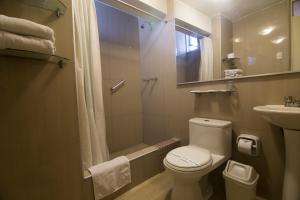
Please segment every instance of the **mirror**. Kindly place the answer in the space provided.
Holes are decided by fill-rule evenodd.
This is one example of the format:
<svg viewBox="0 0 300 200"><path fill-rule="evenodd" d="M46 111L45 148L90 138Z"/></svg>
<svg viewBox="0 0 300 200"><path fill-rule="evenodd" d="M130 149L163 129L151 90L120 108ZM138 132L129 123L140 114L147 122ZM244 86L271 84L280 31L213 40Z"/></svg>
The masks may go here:
<svg viewBox="0 0 300 200"><path fill-rule="evenodd" d="M191 24L187 23L187 26L176 22L176 47L177 83L181 84L193 82L240 78L265 74L273 74L300 71L300 0L256 0L252 1L232 0L222 0L214 1L200 0L196 1L190 0L182 0L185 4L194 8L202 15L206 16L210 19L211 29L206 35L198 31L191 30ZM186 11L185 15L190 15ZM176 18L176 9L175 11L175 20Z"/></svg>

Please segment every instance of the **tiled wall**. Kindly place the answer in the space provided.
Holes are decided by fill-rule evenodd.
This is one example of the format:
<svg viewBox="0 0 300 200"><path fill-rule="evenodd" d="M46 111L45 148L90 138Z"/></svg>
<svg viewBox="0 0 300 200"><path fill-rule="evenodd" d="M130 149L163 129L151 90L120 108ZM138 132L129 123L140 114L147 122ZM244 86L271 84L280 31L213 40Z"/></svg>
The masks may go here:
<svg viewBox="0 0 300 200"><path fill-rule="evenodd" d="M141 44L141 78L146 78L157 77L158 81L143 82L142 90L143 106L143 124L144 142L148 144L155 144L163 140L171 138L174 133L168 132L167 129L168 124L167 122L168 116L165 110L169 103L167 100L168 87L166 87L166 83L169 79L168 76L176 76L176 73L169 74L168 68L172 66L176 68L174 59L175 45L173 34L175 34L175 25L173 21L167 23L163 22L158 22L154 24L152 29L145 29L140 32Z"/></svg>
<svg viewBox="0 0 300 200"><path fill-rule="evenodd" d="M219 79L223 77L224 77L224 69L226 69L226 67L222 61L222 59L227 57L227 53L228 54L233 52L233 45L232 41L233 33L232 22L228 19L222 15L218 15L212 18L212 33L210 37L211 37L213 44L213 78L215 79Z"/></svg>
<svg viewBox="0 0 300 200"><path fill-rule="evenodd" d="M232 40L233 34L233 25L231 21L225 17L223 16L220 17L221 29L221 46L218 48L221 48L221 60L222 60L228 56L226 55L233 52L233 44ZM221 76L222 78L225 76L224 71L225 70L227 66L222 61L221 68Z"/></svg>
<svg viewBox="0 0 300 200"><path fill-rule="evenodd" d="M193 117L205 117L219 119L229 120L233 122L233 142L238 135L245 131L251 134L259 136L262 141L262 155L258 157L251 157L243 155L237 152L235 146L233 146L233 159L254 166L261 176L258 185L258 194L273 200L280 200L281 198L284 164L284 149L283 134L279 128L271 125L251 109L255 106L269 104L282 104L284 96L289 95L300 96L300 76L299 74L270 77L253 78L235 81L236 86L238 91L237 95L230 96L224 95L205 95L197 97L189 93L190 90L201 89L216 89L220 88L225 89L227 81L189 85L176 87L176 69L175 65L166 65L160 67L163 74L166 74L165 78L162 83L161 87L165 89L164 92L159 90L153 91L156 95L156 99L164 98L165 106L156 111L156 115L161 117L156 121L161 126L152 129L159 129L159 131L152 132L151 136L148 136L152 141L162 137L174 136L180 138L186 145L188 142L188 120ZM156 101L152 101L152 107Z"/></svg>
<svg viewBox="0 0 300 200"><path fill-rule="evenodd" d="M219 119L229 120L233 122L233 141L235 141L236 137L244 131L260 137L262 141L262 155L258 157L251 157L243 155L237 152L235 146L233 146L233 159L254 166L261 175L258 185L258 194L273 200L280 200L281 196L282 182L284 166L284 145L282 132L279 128L271 125L251 109L255 106L269 104L282 104L284 95L289 95L300 96L300 74L288 75L284 75L276 77L270 77L254 78L236 81L235 85L238 91L237 95L230 96L224 95L205 95L197 97L189 93L190 90L201 89L212 89L225 88L226 81L212 83L191 85L176 87L175 66L161 66L170 75L164 83L165 93L160 95L165 95L166 106L161 111L161 115L165 116L163 124L166 135L172 135L180 138L187 143L188 141L188 120L193 117L205 117Z"/></svg>
<svg viewBox="0 0 300 200"><path fill-rule="evenodd" d="M205 117L218 119L229 120L233 122L233 142L238 135L245 131L260 137L262 141L262 155L258 157L251 157L238 153L234 144L233 149L233 159L254 166L261 176L258 185L258 195L266 197L273 200L280 200L281 198L284 167L284 144L282 131L277 127L270 124L259 115L252 110L253 106L269 104L282 104L284 95L289 95L300 96L300 74L284 75L236 80L235 83L238 91L237 95L230 96L224 95L204 95L196 98L189 90L202 89L217 89L226 87L226 81L194 84L183 86L176 86L175 37L174 21L170 21L166 24L161 26L161 40L157 39L157 43L153 41L152 50L159 59L149 60L148 69L150 75L154 75L159 77L158 82L154 86L152 92L143 94L143 101L147 102L144 106L145 116L151 119L148 126L144 128L145 137L150 143L154 143L162 138L167 138L173 136L180 138L184 144L188 144L188 120L193 117Z"/></svg>
<svg viewBox="0 0 300 200"><path fill-rule="evenodd" d="M137 18L112 8L96 2L97 14L99 27L100 37L101 56L103 84L105 114L106 120L107 139L110 152L116 152L128 147L142 143L143 138L142 121L142 102L141 91L140 68L140 58L139 35L138 19ZM123 79L126 81L125 85L112 95L110 88Z"/></svg>
<svg viewBox="0 0 300 200"><path fill-rule="evenodd" d="M24 5L20 1L0 0L0 14L27 19L50 26L55 31L57 54L71 59L72 63L66 65L61 69L54 63L18 58L0 57L0 89L1 93L0 104L0 130L1 134L0 145L0 155L1 159L0 172L0 199L11 200L21 199L26 200L64 200L68 199L81 200L81 184L82 178L77 113L76 92L75 71L73 53L72 13L71 0L61 0L68 8L65 14L58 19L53 12Z"/></svg>

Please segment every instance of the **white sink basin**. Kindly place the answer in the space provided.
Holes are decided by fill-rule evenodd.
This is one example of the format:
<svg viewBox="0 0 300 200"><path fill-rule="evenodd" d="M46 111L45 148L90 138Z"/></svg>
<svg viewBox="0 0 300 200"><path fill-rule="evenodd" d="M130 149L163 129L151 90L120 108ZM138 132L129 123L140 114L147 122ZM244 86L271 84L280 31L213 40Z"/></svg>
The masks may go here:
<svg viewBox="0 0 300 200"><path fill-rule="evenodd" d="M263 106L257 106L252 109L262 114L263 117L271 123L285 129L296 130L300 130L300 108L296 107L286 107L283 105L267 105Z"/></svg>
<svg viewBox="0 0 300 200"><path fill-rule="evenodd" d="M257 112L258 112L268 121L278 126L283 128L284 133L285 147L285 173L283 187L283 193L282 200L300 200L300 161L299 157L300 147L300 108L294 107L286 107L282 105L266 105L264 106L257 106L252 109Z"/></svg>

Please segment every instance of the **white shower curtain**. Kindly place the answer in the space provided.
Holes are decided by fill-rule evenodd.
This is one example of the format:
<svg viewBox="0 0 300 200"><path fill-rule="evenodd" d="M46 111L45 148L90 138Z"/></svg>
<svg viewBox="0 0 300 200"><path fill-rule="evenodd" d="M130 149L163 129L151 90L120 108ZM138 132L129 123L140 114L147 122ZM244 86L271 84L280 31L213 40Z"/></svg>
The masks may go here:
<svg viewBox="0 0 300 200"><path fill-rule="evenodd" d="M108 151L106 141L106 136L105 121L102 88L102 81L100 53L100 49L95 5L93 0L73 0L73 18L74 30L75 60L76 76L77 92L79 127L81 147L81 151L83 170L87 170L89 167L108 160Z"/></svg>
<svg viewBox="0 0 300 200"><path fill-rule="evenodd" d="M210 38L206 37L204 37L204 38L200 40L201 56L201 60L199 68L199 80L201 81L212 80L213 78L213 50L212 41Z"/></svg>

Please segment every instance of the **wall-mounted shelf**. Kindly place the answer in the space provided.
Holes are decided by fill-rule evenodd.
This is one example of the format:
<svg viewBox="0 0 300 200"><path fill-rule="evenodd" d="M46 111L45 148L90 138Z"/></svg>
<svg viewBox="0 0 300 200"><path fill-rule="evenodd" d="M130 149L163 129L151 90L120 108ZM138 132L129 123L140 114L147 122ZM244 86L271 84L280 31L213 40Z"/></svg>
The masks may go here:
<svg viewBox="0 0 300 200"><path fill-rule="evenodd" d="M64 14L67 8L60 0L17 0L28 5L40 8L51 11L55 12L57 17L59 17Z"/></svg>
<svg viewBox="0 0 300 200"><path fill-rule="evenodd" d="M234 91L235 92L234 90L194 90L189 92L197 95L208 94L227 94L231 95Z"/></svg>
<svg viewBox="0 0 300 200"><path fill-rule="evenodd" d="M63 66L63 64L70 63L71 61L69 59L55 55L51 55L40 53L30 51L11 49L1 49L0 52L0 56L6 56L19 57L28 59L43 60L48 62L57 63L61 69Z"/></svg>
<svg viewBox="0 0 300 200"><path fill-rule="evenodd" d="M226 88L227 89L220 89L204 90L193 90L189 92L192 93L196 95L209 94L226 94L230 95L234 93L237 93L237 89L234 84L233 81L228 81Z"/></svg>

